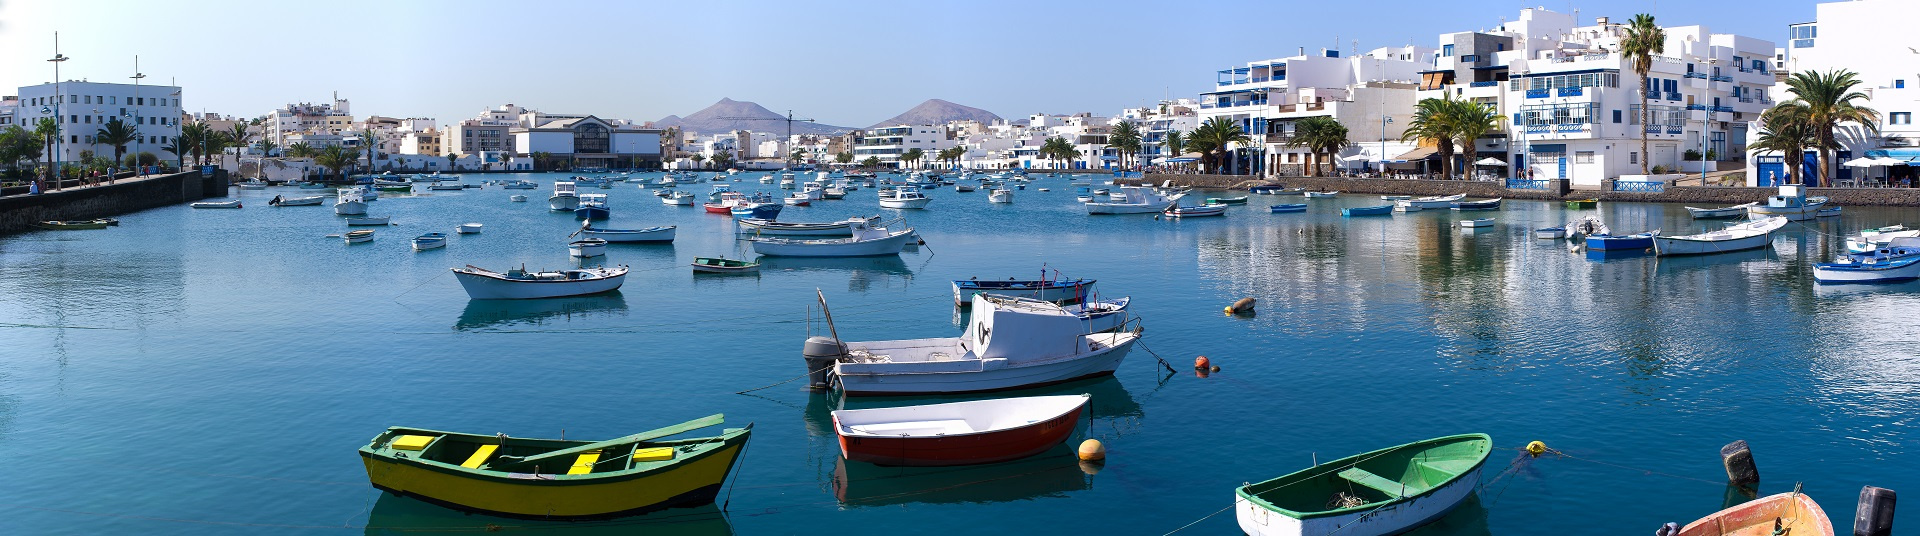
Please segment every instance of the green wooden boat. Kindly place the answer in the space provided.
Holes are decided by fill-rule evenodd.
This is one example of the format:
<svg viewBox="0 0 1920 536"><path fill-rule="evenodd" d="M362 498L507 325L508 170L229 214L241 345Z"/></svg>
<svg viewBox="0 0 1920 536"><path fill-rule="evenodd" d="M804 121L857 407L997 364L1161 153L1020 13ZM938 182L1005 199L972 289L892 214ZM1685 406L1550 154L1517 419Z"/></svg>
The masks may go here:
<svg viewBox="0 0 1920 536"><path fill-rule="evenodd" d="M1591 209L1597 207L1598 199L1583 199L1581 200L1569 200L1565 201L1566 208L1573 209Z"/></svg>
<svg viewBox="0 0 1920 536"><path fill-rule="evenodd" d="M1240 197L1222 198L1207 198L1207 203L1210 204L1237 205L1245 205L1248 201L1248 196L1238 196Z"/></svg>
<svg viewBox="0 0 1920 536"><path fill-rule="evenodd" d="M692 264L694 273L757 273L760 263L729 259L723 257L717 258L699 257Z"/></svg>
<svg viewBox="0 0 1920 536"><path fill-rule="evenodd" d="M1479 472L1494 446L1486 434L1466 434L1424 440L1330 461L1268 481L1242 486L1236 490L1236 516L1241 529L1251 535L1324 535L1336 533L1378 535L1402 533L1442 517L1472 494L1479 483Z"/></svg>

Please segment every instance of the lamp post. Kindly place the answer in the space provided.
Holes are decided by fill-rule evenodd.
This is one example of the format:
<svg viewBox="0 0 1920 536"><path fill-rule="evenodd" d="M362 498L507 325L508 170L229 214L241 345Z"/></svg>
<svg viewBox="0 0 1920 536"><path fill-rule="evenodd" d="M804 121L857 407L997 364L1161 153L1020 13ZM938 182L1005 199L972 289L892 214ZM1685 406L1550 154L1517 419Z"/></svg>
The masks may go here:
<svg viewBox="0 0 1920 536"><path fill-rule="evenodd" d="M1713 57L1713 50L1709 45L1708 73L1702 73L1708 76L1709 81L1704 87L1701 102L1703 110L1703 125L1699 134L1700 140L1700 184L1703 188L1706 184L1707 154L1706 144L1712 118L1715 112L1708 103L1713 81L1712 76L1712 69L1717 63L1717 59Z"/></svg>
<svg viewBox="0 0 1920 536"><path fill-rule="evenodd" d="M55 81L55 102L53 109L56 120L56 126L54 151L53 182L52 187L57 190L60 185L62 159L60 154L62 147L64 117L60 115L64 97L61 90L62 86L59 73L60 64L71 58L58 53L58 33L55 32L54 42L56 55L46 61L54 63Z"/></svg>
<svg viewBox="0 0 1920 536"><path fill-rule="evenodd" d="M140 95L139 91L141 79L145 78L144 74L139 71L137 54L135 60L135 74L129 77L134 80L136 103L129 103L132 110L131 114L135 127L135 149L134 153L136 176L143 175L144 167L140 161L139 156L143 136L138 133L142 124L140 110L138 103Z"/></svg>

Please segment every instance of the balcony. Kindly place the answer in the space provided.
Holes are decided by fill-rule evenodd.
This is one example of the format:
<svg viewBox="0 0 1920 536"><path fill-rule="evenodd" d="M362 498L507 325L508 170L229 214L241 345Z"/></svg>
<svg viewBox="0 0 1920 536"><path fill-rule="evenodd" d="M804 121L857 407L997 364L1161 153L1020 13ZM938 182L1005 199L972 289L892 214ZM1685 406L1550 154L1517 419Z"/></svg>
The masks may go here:
<svg viewBox="0 0 1920 536"><path fill-rule="evenodd" d="M1677 92L1666 92L1666 100L1673 101L1683 101L1684 99L1681 93Z"/></svg>
<svg viewBox="0 0 1920 536"><path fill-rule="evenodd" d="M1558 133L1564 133L1583 132L1590 126L1586 123L1564 123L1562 124L1555 125L1554 131Z"/></svg>
<svg viewBox="0 0 1920 536"><path fill-rule="evenodd" d="M1472 82L1469 86L1474 88L1485 87L1497 87L1500 83L1497 81L1485 81L1481 82Z"/></svg>
<svg viewBox="0 0 1920 536"><path fill-rule="evenodd" d="M1656 134L1661 132L1663 127L1659 125L1650 125L1645 128L1645 132L1649 134Z"/></svg>
<svg viewBox="0 0 1920 536"><path fill-rule="evenodd" d="M1704 110L1708 108L1706 105L1700 104L1688 104L1684 109L1691 111L1700 110Z"/></svg>
<svg viewBox="0 0 1920 536"><path fill-rule="evenodd" d="M1282 133L1269 133L1265 135L1265 143L1274 144L1281 144L1283 145L1291 142L1294 138L1290 134Z"/></svg>
<svg viewBox="0 0 1920 536"><path fill-rule="evenodd" d="M1714 112L1733 113L1734 111L1731 106L1712 106L1708 108Z"/></svg>
<svg viewBox="0 0 1920 536"><path fill-rule="evenodd" d="M1682 134L1684 130L1682 126L1678 126L1668 125L1665 130L1667 134Z"/></svg>
<svg viewBox="0 0 1920 536"><path fill-rule="evenodd" d="M1560 97L1583 96L1583 87L1564 87L1562 88L1558 88L1556 94Z"/></svg>
<svg viewBox="0 0 1920 536"><path fill-rule="evenodd" d="M1704 79L1708 78L1706 74L1701 72L1689 72L1684 75L1684 78L1691 79Z"/></svg>
<svg viewBox="0 0 1920 536"><path fill-rule="evenodd" d="M1715 75L1708 78L1712 81L1719 82L1733 82L1732 77L1728 75Z"/></svg>
<svg viewBox="0 0 1920 536"><path fill-rule="evenodd" d="M1535 98L1547 98L1551 95L1548 89L1530 89L1526 90L1525 97L1530 99Z"/></svg>

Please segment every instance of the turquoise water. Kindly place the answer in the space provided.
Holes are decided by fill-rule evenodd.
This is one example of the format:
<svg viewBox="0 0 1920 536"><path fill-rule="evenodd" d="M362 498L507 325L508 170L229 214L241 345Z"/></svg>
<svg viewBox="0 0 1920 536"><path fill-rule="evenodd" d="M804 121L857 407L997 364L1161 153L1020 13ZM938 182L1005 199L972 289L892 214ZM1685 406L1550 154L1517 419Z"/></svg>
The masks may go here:
<svg viewBox="0 0 1920 536"><path fill-rule="evenodd" d="M519 303L468 302L448 267L569 267L564 241L578 223L545 207L549 175L532 175L542 190L434 192L373 202L371 214L395 217L371 244L349 246L332 237L346 229L328 207L269 207L265 200L293 189L242 192L245 210L158 209L127 215L109 231L27 233L0 239L0 456L0 531L23 534L388 533L499 528L708 534L853 533L1166 533L1231 505L1233 488L1337 457L1428 437L1485 431L1503 448L1488 461L1479 497L1419 534L1639 534L1715 511L1729 500L1716 449L1737 438L1752 442L1767 495L1804 487L1845 528L1862 484L1906 490L1919 477L1910 430L1920 406L1920 366L1911 316L1920 285L1838 288L1811 284L1809 264L1842 247L1841 233L1920 219L1918 210L1850 208L1844 217L1788 226L1767 250L1695 258L1583 257L1527 230L1597 212L1618 232L1703 230L1676 205L1606 203L1595 212L1510 200L1491 229L1460 231L1450 211L1343 220L1337 208L1382 203L1356 194L1323 201L1261 196L1219 218L1159 222L1151 216L1086 217L1064 179L1040 179L1009 205L989 205L985 192L934 191L930 211L880 211L871 189L783 213L783 221L823 221L857 215L903 215L928 243L893 260L770 260L759 276L694 277L686 266L695 256L742 255L727 217L664 204L633 185L584 192L610 193L614 227L680 225L672 246L615 246L604 262L635 269L616 295ZM912 471L841 462L825 414L841 402L792 383L735 395L798 376L815 288L824 293L846 340L953 336L962 320L951 306L949 279L1037 276L1042 265L1097 280L1102 295L1130 296L1147 334L1115 376L1019 394L1093 393L1091 416L1076 435L1106 441L1112 459L1095 475L1082 470L1065 446L1034 459L983 467ZM596 523L548 524L467 516L380 493L369 486L354 450L391 424L536 437L609 438L718 412L756 427L726 505ZM470 221L485 223L484 234L450 236L447 248L414 253L405 239ZM1514 464L1517 448L1535 439L1574 456ZM1232 533L1237 526L1227 510L1181 533ZM1223 317L1220 308L1246 295L1260 299L1256 317ZM1307 214L1268 214L1261 202L1309 202ZM1204 354L1224 370L1201 379L1183 366ZM1154 353L1182 369L1169 377ZM1908 507L1897 524L1920 523ZM858 400L854 408L904 402Z"/></svg>

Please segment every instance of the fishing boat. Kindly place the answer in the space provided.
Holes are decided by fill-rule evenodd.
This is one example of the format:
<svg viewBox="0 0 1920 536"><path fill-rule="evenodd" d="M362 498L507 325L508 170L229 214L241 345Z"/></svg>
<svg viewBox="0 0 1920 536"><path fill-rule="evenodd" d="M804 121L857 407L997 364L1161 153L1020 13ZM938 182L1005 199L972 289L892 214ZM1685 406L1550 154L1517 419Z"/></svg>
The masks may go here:
<svg viewBox="0 0 1920 536"><path fill-rule="evenodd" d="M240 198L227 201L196 202L190 203L190 208L201 209L236 209L243 208Z"/></svg>
<svg viewBox="0 0 1920 536"><path fill-rule="evenodd" d="M1813 275L1817 283L1881 283L1913 280L1920 277L1920 237L1893 238L1887 246L1871 251L1847 254L1831 263L1815 263Z"/></svg>
<svg viewBox="0 0 1920 536"><path fill-rule="evenodd" d="M1747 208L1750 217L1783 216L1792 221L1802 221L1812 219L1824 208L1829 198L1819 196L1811 197L1806 196L1806 185L1783 185L1779 187L1777 195L1770 196L1764 204L1755 204Z"/></svg>
<svg viewBox="0 0 1920 536"><path fill-rule="evenodd" d="M1504 198L1493 198L1493 199L1474 201L1457 201L1451 204L1452 211L1498 210Z"/></svg>
<svg viewBox="0 0 1920 536"><path fill-rule="evenodd" d="M373 188L378 191L399 192L411 192L413 188L411 183L383 184L376 182ZM442 189L461 189L456 186L455 188L439 188Z"/></svg>
<svg viewBox="0 0 1920 536"><path fill-rule="evenodd" d="M1021 459L1042 453L1066 441L1075 429L1092 395L1019 397L898 407L831 411L832 422L844 459L886 466L950 466L984 464Z"/></svg>
<svg viewBox="0 0 1920 536"><path fill-rule="evenodd" d="M754 251L760 255L806 257L848 257L898 255L909 241L917 240L913 228L908 228L896 231L885 227L876 226L865 220L849 221L850 236L846 238L814 238L757 237L750 239Z"/></svg>
<svg viewBox="0 0 1920 536"><path fill-rule="evenodd" d="M371 242L374 238L374 231L365 229L350 231L343 234L342 237L346 243L350 244Z"/></svg>
<svg viewBox="0 0 1920 536"><path fill-rule="evenodd" d="M782 204L790 206L810 206L811 199L806 195L802 193L796 192L782 199Z"/></svg>
<svg viewBox="0 0 1920 536"><path fill-rule="evenodd" d="M610 216L610 210L607 206L607 194L578 194L578 201L574 210L575 218L583 220L607 220Z"/></svg>
<svg viewBox="0 0 1920 536"><path fill-rule="evenodd" d="M1547 227L1534 230L1534 237L1537 239L1557 239L1565 237L1567 232L1566 227Z"/></svg>
<svg viewBox="0 0 1920 536"><path fill-rule="evenodd" d="M235 186L243 190L261 190L270 185L269 184L256 178L249 180L235 183Z"/></svg>
<svg viewBox="0 0 1920 536"><path fill-rule="evenodd" d="M1383 195L1378 197L1382 200L1391 201L1409 200L1412 199L1412 196L1406 195Z"/></svg>
<svg viewBox="0 0 1920 536"><path fill-rule="evenodd" d="M697 257L691 265L694 273L724 274L757 273L760 267L759 263L750 261L729 259L722 257Z"/></svg>
<svg viewBox="0 0 1920 536"><path fill-rule="evenodd" d="M1572 209L1591 209L1597 207L1598 199L1591 199L1568 200L1564 202L1565 208Z"/></svg>
<svg viewBox="0 0 1920 536"><path fill-rule="evenodd" d="M974 295L989 295L998 297L1027 299L1057 303L1077 303L1085 301L1097 280L1085 279L992 280L981 280L977 279L952 280L952 293L956 307L971 306Z"/></svg>
<svg viewBox="0 0 1920 536"><path fill-rule="evenodd" d="M510 197L510 202L526 202L529 198L525 195L516 194L511 196Z"/></svg>
<svg viewBox="0 0 1920 536"><path fill-rule="evenodd" d="M853 222L863 221L873 225L880 220L877 216L824 223L779 222L771 220L748 218L736 220L740 233L762 236L809 237L842 237L851 236L850 226Z"/></svg>
<svg viewBox="0 0 1920 536"><path fill-rule="evenodd" d="M417 251L440 248L446 246L447 235L444 233L433 232L421 235L412 239L411 242L412 248Z"/></svg>
<svg viewBox="0 0 1920 536"><path fill-rule="evenodd" d="M783 204L771 202L751 202L733 206L730 214L737 219L749 219L774 220L784 208Z"/></svg>
<svg viewBox="0 0 1920 536"><path fill-rule="evenodd" d="M1816 211L1816 217L1836 217L1842 215L1842 207L1830 207L1822 208Z"/></svg>
<svg viewBox="0 0 1920 536"><path fill-rule="evenodd" d="M95 220L44 221L33 224L34 227L47 230L95 230L104 229L111 225L108 219L97 219Z"/></svg>
<svg viewBox="0 0 1920 536"><path fill-rule="evenodd" d="M954 191L957 193L966 193L975 191L976 187L973 185L963 183L954 185Z"/></svg>
<svg viewBox="0 0 1920 536"><path fill-rule="evenodd" d="M1218 198L1207 198L1206 203L1209 204L1232 205L1245 205L1248 201L1248 196L1238 196L1240 197Z"/></svg>
<svg viewBox="0 0 1920 536"><path fill-rule="evenodd" d="M1654 236L1654 245L1657 256L1694 255L1738 251L1765 247L1771 243L1771 234L1786 225L1788 221L1785 217L1773 216L1732 225L1720 229L1694 235Z"/></svg>
<svg viewBox="0 0 1920 536"><path fill-rule="evenodd" d="M549 198L549 205L551 211L572 211L578 208L579 199L575 183L571 181L556 181L553 188L553 192Z"/></svg>
<svg viewBox="0 0 1920 536"><path fill-rule="evenodd" d="M1584 246L1591 251L1613 251L1644 250L1654 248L1654 237L1658 236L1660 231L1656 230L1629 235L1593 234L1584 236Z"/></svg>
<svg viewBox="0 0 1920 536"><path fill-rule="evenodd" d="M349 217L344 219L348 226L382 226L390 224L391 216L369 217Z"/></svg>
<svg viewBox="0 0 1920 536"><path fill-rule="evenodd" d="M604 256L606 251L608 241L600 238L586 238L573 241L568 244L568 250L571 257L588 258Z"/></svg>
<svg viewBox="0 0 1920 536"><path fill-rule="evenodd" d="M692 206L695 204L694 199L695 195L689 192L675 191L669 195L661 198L663 204L679 206Z"/></svg>
<svg viewBox="0 0 1920 536"><path fill-rule="evenodd" d="M334 207L334 212L338 215L366 215L368 206L365 198L365 191L357 188L349 189L344 188L337 191L337 198Z"/></svg>
<svg viewBox="0 0 1920 536"><path fill-rule="evenodd" d="M470 223L472 222L462 224L457 227L457 233L462 234L478 234L482 232L483 225L479 223Z"/></svg>
<svg viewBox="0 0 1920 536"><path fill-rule="evenodd" d="M1297 188L1284 188L1272 191L1272 195L1303 195L1307 192L1305 188L1295 187Z"/></svg>
<svg viewBox="0 0 1920 536"><path fill-rule="evenodd" d="M1377 206L1342 208L1342 217L1365 216L1391 215L1395 209L1395 205L1381 205Z"/></svg>
<svg viewBox="0 0 1920 536"><path fill-rule="evenodd" d="M1747 214L1748 208L1758 204L1757 201L1743 204L1718 208L1701 208L1688 206L1684 207L1693 219L1719 219L1739 217Z"/></svg>
<svg viewBox="0 0 1920 536"><path fill-rule="evenodd" d="M1761 498L1722 510L1685 525L1674 536L1831 536L1835 534L1831 521L1820 506L1796 487L1795 491Z"/></svg>
<svg viewBox="0 0 1920 536"><path fill-rule="evenodd" d="M269 201L269 205L274 206L286 207L291 206L316 206L321 205L326 196L308 196L288 198L277 196L272 200Z"/></svg>
<svg viewBox="0 0 1920 536"><path fill-rule="evenodd" d="M1252 194L1265 195L1271 195L1277 191L1283 189L1283 186L1274 184L1268 184L1264 185L1257 185L1248 187L1248 192Z"/></svg>
<svg viewBox="0 0 1920 536"><path fill-rule="evenodd" d="M831 186L821 189L821 199L834 200L843 199L848 193L857 187L847 186Z"/></svg>
<svg viewBox="0 0 1920 536"><path fill-rule="evenodd" d="M514 179L502 182L500 186L504 189L523 189L528 190L537 189L538 184L534 182L522 179Z"/></svg>
<svg viewBox="0 0 1920 536"><path fill-rule="evenodd" d="M452 269L471 299L532 299L587 295L618 289L629 271L625 266L610 268L598 267L542 272L528 272L521 268L499 273L469 265L463 268Z"/></svg>
<svg viewBox="0 0 1920 536"><path fill-rule="evenodd" d="M1476 228L1491 227L1495 221L1491 218L1483 218L1479 219L1461 220L1458 225L1463 228Z"/></svg>
<svg viewBox="0 0 1920 536"><path fill-rule="evenodd" d="M1410 212L1433 209L1448 209L1458 202L1465 198L1465 194L1455 194L1443 196L1428 196L1395 201L1393 205L1398 212Z"/></svg>
<svg viewBox="0 0 1920 536"><path fill-rule="evenodd" d="M1130 304L1130 296L1117 299L1093 299L1074 304L1063 305L1063 309L1081 319L1088 333L1098 333L1118 330L1125 326L1130 318L1127 308Z"/></svg>
<svg viewBox="0 0 1920 536"><path fill-rule="evenodd" d="M1903 225L1895 225L1884 227L1864 230L1858 235L1846 239L1846 248L1849 253L1869 252L1886 246L1895 238L1920 236L1920 229L1909 229Z"/></svg>
<svg viewBox="0 0 1920 536"><path fill-rule="evenodd" d="M992 203L1013 203L1013 191L1002 187L1004 188L996 188L990 191L989 200Z"/></svg>
<svg viewBox="0 0 1920 536"><path fill-rule="evenodd" d="M1335 191L1327 191L1317 192L1309 191L1304 193L1305 198L1333 198L1337 196L1339 192Z"/></svg>
<svg viewBox="0 0 1920 536"><path fill-rule="evenodd" d="M1486 434L1467 434L1430 439L1325 462L1275 479L1236 488L1234 509L1240 530L1253 536L1356 535L1373 536L1403 533L1443 517L1473 494L1480 481L1480 472L1494 445Z"/></svg>
<svg viewBox="0 0 1920 536"><path fill-rule="evenodd" d="M1211 203L1200 206L1170 206L1162 211L1162 215L1172 218L1209 217L1223 216L1227 206Z"/></svg>
<svg viewBox="0 0 1920 536"><path fill-rule="evenodd" d="M880 207L894 209L923 209L931 202L931 198L922 193L918 188L903 187L895 190L890 196L883 192L878 201Z"/></svg>
<svg viewBox="0 0 1920 536"><path fill-rule="evenodd" d="M370 482L377 489L462 511L497 516L544 520L601 519L638 514L670 508L712 504L745 448L752 428L724 429L718 436L663 439L725 422L720 414L671 426L606 441L590 441L516 438L501 434L470 434L392 426L358 450Z"/></svg>
<svg viewBox="0 0 1920 536"><path fill-rule="evenodd" d="M830 384L848 395L898 395L985 392L1047 385L1112 374L1141 335L1127 330L1105 333L1088 333L1084 322L1058 305L1044 301L975 294L970 321L960 336L948 338L850 342L824 337L810 338L803 352L811 381L818 387Z"/></svg>
<svg viewBox="0 0 1920 536"><path fill-rule="evenodd" d="M1270 211L1273 213L1304 212L1306 210L1308 205L1303 203L1296 203L1294 204L1283 204L1270 206Z"/></svg>
<svg viewBox="0 0 1920 536"><path fill-rule="evenodd" d="M1093 197L1089 197L1084 203L1089 215L1138 214L1158 213L1177 203L1187 193L1141 186L1121 186L1112 195L1122 197L1110 197L1105 201L1100 201Z"/></svg>
<svg viewBox="0 0 1920 536"><path fill-rule="evenodd" d="M603 240L612 243L661 243L672 242L675 238L677 226L664 226L639 229L614 229L594 228L589 225L584 227L578 232L586 237Z"/></svg>

